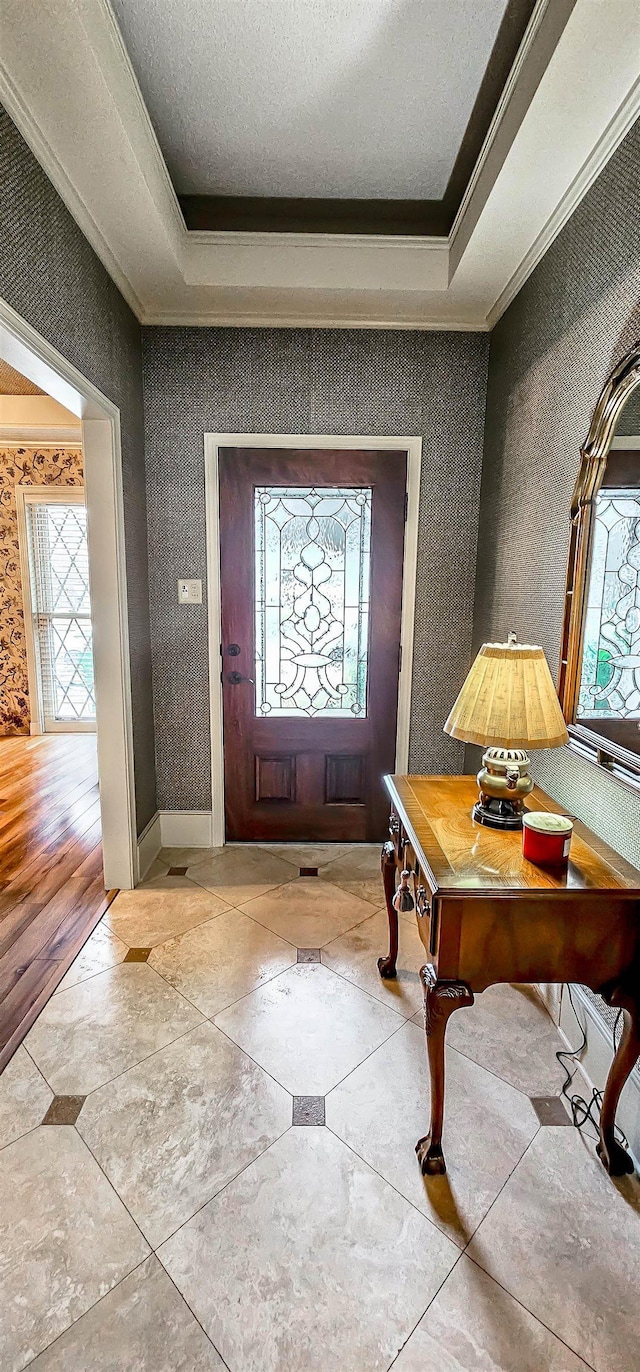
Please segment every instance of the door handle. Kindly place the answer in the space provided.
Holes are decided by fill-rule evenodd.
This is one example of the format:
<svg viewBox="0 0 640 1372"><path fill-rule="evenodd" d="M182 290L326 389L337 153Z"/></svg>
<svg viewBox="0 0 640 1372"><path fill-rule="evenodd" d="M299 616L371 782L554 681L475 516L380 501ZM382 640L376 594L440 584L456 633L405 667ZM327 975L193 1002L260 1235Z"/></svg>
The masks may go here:
<svg viewBox="0 0 640 1372"><path fill-rule="evenodd" d="M255 684L252 678L245 676L237 671L232 671L227 674L227 679L230 684L237 685L244 681L251 684Z"/></svg>

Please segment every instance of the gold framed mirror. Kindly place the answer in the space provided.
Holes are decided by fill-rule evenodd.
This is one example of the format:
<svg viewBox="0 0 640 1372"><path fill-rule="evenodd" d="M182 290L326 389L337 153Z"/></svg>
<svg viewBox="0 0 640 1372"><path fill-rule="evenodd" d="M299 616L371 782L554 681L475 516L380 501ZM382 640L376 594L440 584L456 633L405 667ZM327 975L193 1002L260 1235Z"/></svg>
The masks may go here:
<svg viewBox="0 0 640 1372"><path fill-rule="evenodd" d="M571 525L558 691L570 738L609 769L640 782L640 341L631 349L613 371L600 394L581 453L580 466L571 504Z"/></svg>

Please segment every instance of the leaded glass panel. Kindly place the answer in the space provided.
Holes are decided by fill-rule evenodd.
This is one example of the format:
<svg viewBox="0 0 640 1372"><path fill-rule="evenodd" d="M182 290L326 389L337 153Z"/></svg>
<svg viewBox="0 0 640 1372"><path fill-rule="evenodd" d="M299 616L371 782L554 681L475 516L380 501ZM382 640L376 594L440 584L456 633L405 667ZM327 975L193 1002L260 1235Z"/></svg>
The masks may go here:
<svg viewBox="0 0 640 1372"><path fill-rule="evenodd" d="M640 499L636 491L602 489L595 502L591 563L586 609L578 717L585 719L613 719L640 718Z"/></svg>
<svg viewBox="0 0 640 1372"><path fill-rule="evenodd" d="M371 488L269 486L255 489L255 543L256 711L258 715L342 717L365 717L367 708L371 518Z"/></svg>

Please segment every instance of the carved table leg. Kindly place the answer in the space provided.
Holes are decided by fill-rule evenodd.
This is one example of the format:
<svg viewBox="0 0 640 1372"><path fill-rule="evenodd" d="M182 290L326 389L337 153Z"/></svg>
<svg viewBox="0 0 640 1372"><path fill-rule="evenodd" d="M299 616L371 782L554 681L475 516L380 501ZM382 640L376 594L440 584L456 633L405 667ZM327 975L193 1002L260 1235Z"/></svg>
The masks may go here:
<svg viewBox="0 0 640 1372"><path fill-rule="evenodd" d="M596 1147L597 1154L610 1175L619 1176L633 1172L634 1166L631 1156L615 1139L614 1132L616 1110L621 1092L640 1055L640 994L623 987L618 987L610 991L602 991L609 1004L622 1008L624 1024L619 1044L607 1078L600 1118L600 1140Z"/></svg>
<svg viewBox="0 0 640 1372"><path fill-rule="evenodd" d="M398 949L398 915L393 904L395 888L395 875L396 867L395 846L390 840L383 845L381 856L381 865L383 884L389 924L389 952L386 958L380 957L377 964L380 975L385 979L392 979L396 977L396 968Z"/></svg>
<svg viewBox="0 0 640 1372"><path fill-rule="evenodd" d="M417 1142L416 1151L423 1175L444 1174L447 1170L441 1144L444 1112L445 1070L445 1037L448 1018L455 1009L474 1004L474 995L465 983L437 979L434 969L426 965L420 972L425 998L425 1019L431 1086L431 1113L430 1132Z"/></svg>

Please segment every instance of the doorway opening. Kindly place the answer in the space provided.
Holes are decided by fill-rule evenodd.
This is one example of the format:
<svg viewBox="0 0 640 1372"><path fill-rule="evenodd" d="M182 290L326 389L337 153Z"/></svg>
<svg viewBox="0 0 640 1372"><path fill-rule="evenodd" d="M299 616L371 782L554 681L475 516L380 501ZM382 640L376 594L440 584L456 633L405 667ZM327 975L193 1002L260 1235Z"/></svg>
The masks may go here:
<svg viewBox="0 0 640 1372"><path fill-rule="evenodd" d="M118 411L6 304L0 301L0 506L2 570L0 585L0 1071L57 986L118 889L134 887L138 874L135 818Z"/></svg>

